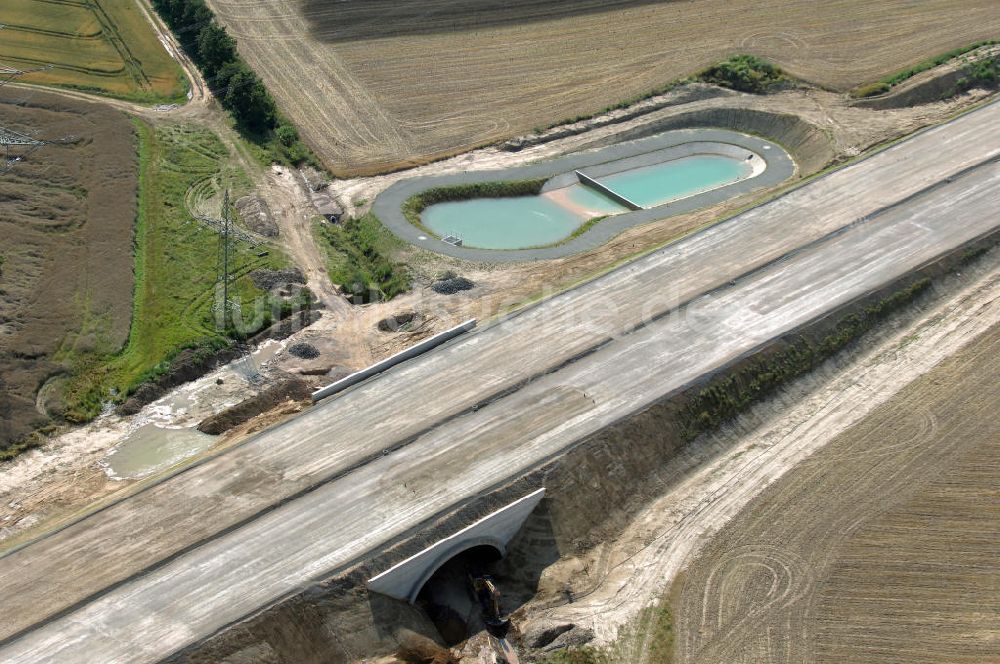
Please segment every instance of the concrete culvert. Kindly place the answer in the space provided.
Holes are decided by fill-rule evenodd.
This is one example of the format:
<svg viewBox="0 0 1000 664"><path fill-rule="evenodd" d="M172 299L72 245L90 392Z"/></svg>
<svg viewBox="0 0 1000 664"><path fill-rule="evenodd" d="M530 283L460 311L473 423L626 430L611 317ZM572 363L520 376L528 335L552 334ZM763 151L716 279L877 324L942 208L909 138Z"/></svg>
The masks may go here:
<svg viewBox="0 0 1000 664"><path fill-rule="evenodd" d="M406 331L414 328L420 322L422 318L418 313L411 311L397 313L377 322L377 330L384 332L391 332Z"/></svg>
<svg viewBox="0 0 1000 664"><path fill-rule="evenodd" d="M288 347L288 352L293 356L304 359L313 359L319 357L320 351L314 346L305 342L298 342Z"/></svg>
<svg viewBox="0 0 1000 664"><path fill-rule="evenodd" d="M420 591L416 601L436 626L441 637L447 645L453 646L486 629L478 600L473 591L472 578L489 571L501 557L500 552L492 546L481 545L463 551L445 563L429 578Z"/></svg>

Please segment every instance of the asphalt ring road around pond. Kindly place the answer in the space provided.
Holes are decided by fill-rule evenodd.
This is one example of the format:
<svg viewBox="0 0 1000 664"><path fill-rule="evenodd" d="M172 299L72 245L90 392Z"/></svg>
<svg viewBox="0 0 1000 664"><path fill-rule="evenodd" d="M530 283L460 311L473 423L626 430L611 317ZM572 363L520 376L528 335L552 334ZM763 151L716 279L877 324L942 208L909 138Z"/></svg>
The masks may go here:
<svg viewBox="0 0 1000 664"><path fill-rule="evenodd" d="M413 245L458 259L483 262L520 262L560 258L598 248L629 228L714 206L751 191L772 188L791 178L796 172L795 163L785 149L773 141L729 130L704 128L673 130L657 135L527 165L501 169L415 177L395 182L374 200L372 212L395 235ZM705 143L733 145L747 150L765 160L766 168L759 175L658 206L619 214L604 219L579 235L550 246L522 249L486 249L453 245L431 236L424 230L410 223L403 214L402 206L410 197L432 188L476 183L547 178L561 181L574 176L574 171L650 154L670 148L671 160L701 154ZM546 183L545 191L554 183Z"/></svg>

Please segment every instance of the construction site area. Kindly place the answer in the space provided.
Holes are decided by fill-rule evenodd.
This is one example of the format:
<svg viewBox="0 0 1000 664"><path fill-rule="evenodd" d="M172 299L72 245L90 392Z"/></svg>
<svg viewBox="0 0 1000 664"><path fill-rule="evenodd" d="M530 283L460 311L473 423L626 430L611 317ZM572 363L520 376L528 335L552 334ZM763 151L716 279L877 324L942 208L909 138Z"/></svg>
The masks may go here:
<svg viewBox="0 0 1000 664"><path fill-rule="evenodd" d="M0 16L0 596L0 660L7 662L150 662L249 664L651 664L759 662L999 662L997 450L1000 197L1000 19L989 2L768 3L570 2L383 3L237 3L125 0L67 5L64 15L21 0ZM251 129L247 107L271 115Z"/></svg>

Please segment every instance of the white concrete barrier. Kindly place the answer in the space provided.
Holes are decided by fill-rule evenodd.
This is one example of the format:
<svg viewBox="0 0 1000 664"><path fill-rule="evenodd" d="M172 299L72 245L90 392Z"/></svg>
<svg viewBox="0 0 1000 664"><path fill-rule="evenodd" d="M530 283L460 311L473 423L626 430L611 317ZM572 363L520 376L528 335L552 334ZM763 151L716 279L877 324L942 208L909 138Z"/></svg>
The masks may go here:
<svg viewBox="0 0 1000 664"><path fill-rule="evenodd" d="M457 326L433 336L418 343L373 365L345 377L331 384L316 391L312 395L312 400L315 402L344 390L370 377L385 371L398 364L430 350L450 340L475 328L477 324L476 319L470 319Z"/></svg>
<svg viewBox="0 0 1000 664"><path fill-rule="evenodd" d="M371 579L366 583L369 590L414 604L422 587L439 568L455 556L475 546L491 546L502 556L506 554L506 547L544 496L545 489L541 488L491 513L453 535L440 540Z"/></svg>
<svg viewBox="0 0 1000 664"><path fill-rule="evenodd" d="M575 173L578 179L581 183L594 189L631 210L641 210L644 208L631 200L606 186L595 179L590 177L576 169Z"/></svg>

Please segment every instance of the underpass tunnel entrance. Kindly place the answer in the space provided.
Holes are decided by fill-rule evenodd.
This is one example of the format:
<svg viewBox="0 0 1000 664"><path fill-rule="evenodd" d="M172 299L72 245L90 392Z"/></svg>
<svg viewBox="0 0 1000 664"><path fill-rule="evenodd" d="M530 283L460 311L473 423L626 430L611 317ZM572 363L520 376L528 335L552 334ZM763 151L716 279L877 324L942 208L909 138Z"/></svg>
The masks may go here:
<svg viewBox="0 0 1000 664"><path fill-rule="evenodd" d="M425 611L437 628L442 638L449 647L465 641L468 637L485 629L495 632L505 632L503 625L503 602L497 591L502 587L502 580L493 578L493 573L502 557L501 551L492 545L484 544L465 549L445 562L432 574L419 591L416 603Z"/></svg>

